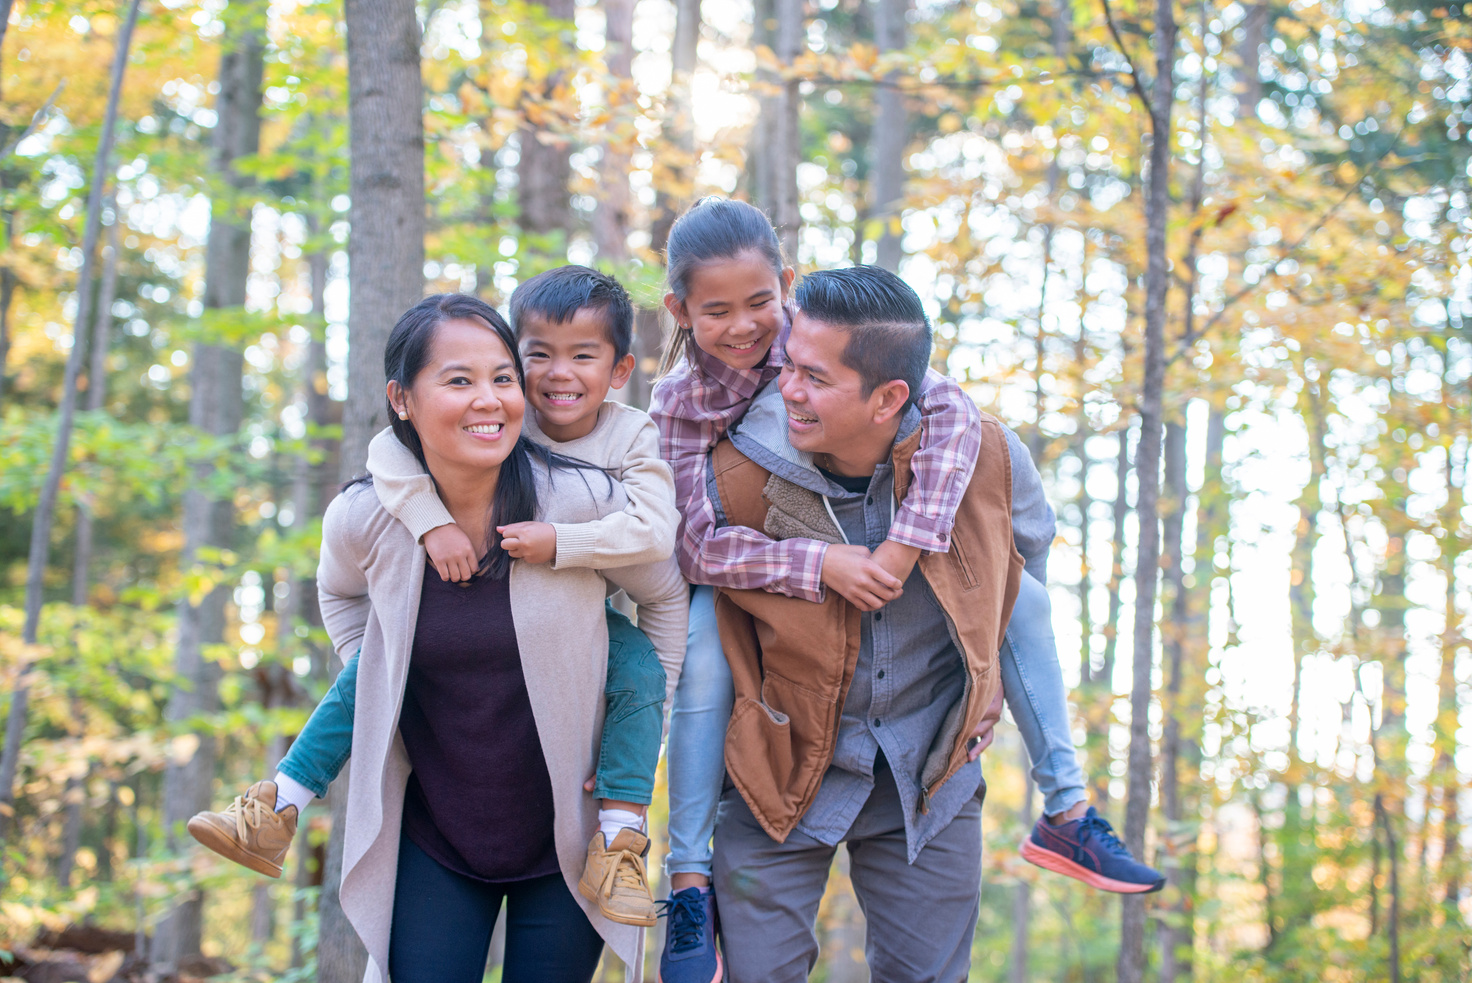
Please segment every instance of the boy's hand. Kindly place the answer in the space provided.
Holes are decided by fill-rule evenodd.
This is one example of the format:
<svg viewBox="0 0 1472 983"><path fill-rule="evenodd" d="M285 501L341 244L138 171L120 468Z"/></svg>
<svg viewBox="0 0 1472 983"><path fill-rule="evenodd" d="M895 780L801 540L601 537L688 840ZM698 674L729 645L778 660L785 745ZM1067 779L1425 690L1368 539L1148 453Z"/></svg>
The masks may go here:
<svg viewBox="0 0 1472 983"><path fill-rule="evenodd" d="M872 553L872 559L902 583L907 580L919 558L921 552L919 548L901 544L891 540L886 540Z"/></svg>
<svg viewBox="0 0 1472 983"><path fill-rule="evenodd" d="M556 557L556 533L553 525L543 522L530 521L496 527L502 536L502 547L510 556L532 563L551 563Z"/></svg>
<svg viewBox="0 0 1472 983"><path fill-rule="evenodd" d="M900 596L903 581L896 578L873 559L865 547L851 545L830 545L826 550L821 572L821 582L864 611L874 611Z"/></svg>
<svg viewBox="0 0 1472 983"><path fill-rule="evenodd" d="M461 582L471 580L478 568L478 558L470 538L454 523L437 527L424 534L423 542L430 560L442 580L449 582Z"/></svg>

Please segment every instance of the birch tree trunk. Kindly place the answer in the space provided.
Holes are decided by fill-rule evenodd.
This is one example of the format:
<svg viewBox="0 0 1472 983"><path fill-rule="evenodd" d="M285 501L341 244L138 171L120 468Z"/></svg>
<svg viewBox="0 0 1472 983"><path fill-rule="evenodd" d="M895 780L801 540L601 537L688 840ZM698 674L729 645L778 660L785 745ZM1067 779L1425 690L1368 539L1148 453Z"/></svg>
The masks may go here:
<svg viewBox="0 0 1472 983"><path fill-rule="evenodd" d="M210 168L228 190L226 200L213 202L206 246L203 306L207 311L244 307L250 263L251 224L249 207L242 212L228 197L250 186L250 179L236 171L236 160L255 154L259 147L266 3L258 0L227 10ZM206 654L206 648L224 641L229 584L218 584L194 604L188 596L179 602L174 685L165 718L175 725L218 709L219 668ZM239 350L205 340L195 343L191 373L190 426L215 437L228 437L238 432L243 412L243 355ZM166 840L170 850L178 854L191 842L183 828L189 817L210 805L216 739L209 732L196 734L198 746L186 760L174 759L165 772L162 808ZM213 498L204 487L212 468L199 464L184 498L182 569L189 570L198 562L201 550L230 548L236 520L231 496ZM202 929L202 894L194 889L159 924L150 954L154 971L163 975L176 973L183 959L199 954Z"/></svg>
<svg viewBox="0 0 1472 983"><path fill-rule="evenodd" d="M23 640L28 645L36 645L43 602L43 586L55 508L67 464L77 398L77 382L84 350L84 334L91 318L92 280L100 228L104 186L108 175L122 85L141 0L133 0L117 34L107 105L92 172L82 243L82 263L77 280L77 314L73 329L73 344L66 363L53 452L32 522L27 570ZM6 723L4 748L0 752L0 846L4 845L13 813L14 791L28 712L30 664L20 667Z"/></svg>
<svg viewBox="0 0 1472 983"><path fill-rule="evenodd" d="M1162 447L1162 395L1165 382L1164 328L1169 280L1166 231L1170 205L1169 178L1171 120L1174 96L1174 56L1177 33L1172 0L1157 0L1154 37L1156 68L1149 104L1151 135L1145 208L1147 252L1144 369L1139 401L1141 428L1136 458L1138 539L1136 567L1131 714L1125 842L1136 857L1143 860L1151 797L1152 753L1148 724L1152 695L1156 588L1159 563L1160 532L1158 522L1159 475ZM1121 943L1116 972L1121 983L1141 983L1145 968L1145 909L1143 896L1123 896L1121 906Z"/></svg>
<svg viewBox="0 0 1472 983"><path fill-rule="evenodd" d="M873 152L873 171L872 216L884 224L876 246L876 265L897 272L902 253L903 234L898 228L904 205L904 154L908 141L908 118L903 94L899 87L901 72L889 72L877 88ZM910 0L873 0L874 29L876 46L880 54L905 48L908 42L906 16Z"/></svg>
<svg viewBox="0 0 1472 983"><path fill-rule="evenodd" d="M351 168L350 172L349 303L349 380L337 476L344 480L364 470L368 442L387 423L383 355L385 344L397 317L423 297L425 209L423 103L420 63L420 32L413 0L346 0ZM341 909L339 895L348 772L345 768L330 790L332 826L324 868L318 952L318 983L358 983L366 967L366 951Z"/></svg>

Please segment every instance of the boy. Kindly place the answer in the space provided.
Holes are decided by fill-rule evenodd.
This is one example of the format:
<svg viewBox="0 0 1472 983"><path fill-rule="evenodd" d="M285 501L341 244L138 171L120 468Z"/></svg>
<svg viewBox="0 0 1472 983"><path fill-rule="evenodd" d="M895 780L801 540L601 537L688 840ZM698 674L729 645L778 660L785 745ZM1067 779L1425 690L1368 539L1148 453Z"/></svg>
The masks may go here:
<svg viewBox="0 0 1472 983"><path fill-rule="evenodd" d="M499 527L506 552L523 561L565 567L609 568L670 558L678 519L671 471L659 458L657 432L646 413L606 398L609 390L626 384L634 366L630 350L633 314L627 294L615 280L586 267L566 266L521 283L510 299L511 317L523 362L527 403L526 435L557 453L601 467L623 485L629 503L625 510L592 522L571 525L528 522ZM644 812L651 799L666 704L678 680L684 650L671 641L656 652L647 637L609 607L610 656L606 689L608 705L597 777L584 786L601 798L599 821L579 888L611 921L653 926L657 915L642 859L648 850ZM324 791L350 753L356 658L350 661L280 766L275 782L258 782L222 813L201 813L189 822L190 833L217 853L271 876L277 876L301 807ZM468 581L480 564L470 538L454 523L416 459L387 429L370 444L368 463L381 504L423 542L431 562L443 580Z"/></svg>

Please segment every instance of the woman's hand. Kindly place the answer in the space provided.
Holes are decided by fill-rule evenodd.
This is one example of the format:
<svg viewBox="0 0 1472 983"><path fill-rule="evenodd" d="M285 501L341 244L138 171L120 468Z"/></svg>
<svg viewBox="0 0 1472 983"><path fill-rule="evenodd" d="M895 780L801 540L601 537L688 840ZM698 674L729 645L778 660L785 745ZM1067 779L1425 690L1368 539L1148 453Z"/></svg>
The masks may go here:
<svg viewBox="0 0 1472 983"><path fill-rule="evenodd" d="M510 556L531 563L551 563L556 557L556 533L554 527L548 523L532 521L515 523L496 527L502 538L502 547Z"/></svg>
<svg viewBox="0 0 1472 983"><path fill-rule="evenodd" d="M437 527L424 534L423 543L429 558L440 578L446 582L468 582L478 570L478 558L469 537L454 523Z"/></svg>

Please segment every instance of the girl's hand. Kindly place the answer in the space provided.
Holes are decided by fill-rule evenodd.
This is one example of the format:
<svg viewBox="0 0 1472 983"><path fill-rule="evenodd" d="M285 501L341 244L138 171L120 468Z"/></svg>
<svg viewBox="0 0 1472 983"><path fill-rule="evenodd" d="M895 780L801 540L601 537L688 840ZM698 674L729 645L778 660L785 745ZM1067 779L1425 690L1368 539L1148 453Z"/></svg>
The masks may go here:
<svg viewBox="0 0 1472 983"><path fill-rule="evenodd" d="M469 538L455 523L433 528L423 536L423 542L430 560L442 580L448 582L460 582L469 581L478 569L478 558Z"/></svg>
<svg viewBox="0 0 1472 983"><path fill-rule="evenodd" d="M551 563L556 557L556 531L551 524L533 521L516 523L496 527L502 538L502 547L512 557L532 563Z"/></svg>

